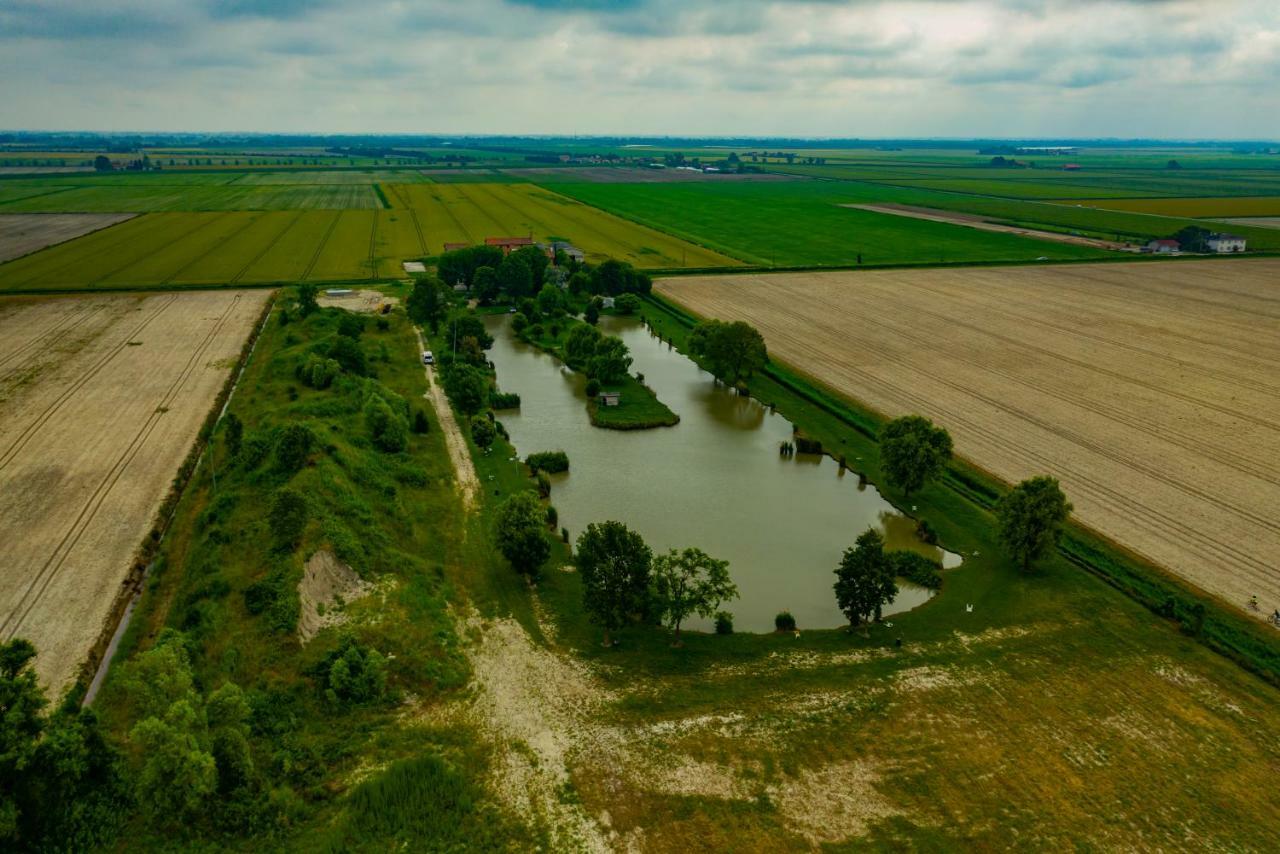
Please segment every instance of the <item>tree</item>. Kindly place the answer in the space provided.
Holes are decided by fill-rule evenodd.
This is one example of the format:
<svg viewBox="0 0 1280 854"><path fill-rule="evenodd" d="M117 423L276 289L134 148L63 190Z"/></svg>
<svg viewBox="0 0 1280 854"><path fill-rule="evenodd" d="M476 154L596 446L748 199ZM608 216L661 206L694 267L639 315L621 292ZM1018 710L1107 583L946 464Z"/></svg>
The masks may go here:
<svg viewBox="0 0 1280 854"><path fill-rule="evenodd" d="M406 310L412 320L417 323L425 325L430 329L432 334L436 334L447 310L447 305L442 283L435 277L417 278L406 301Z"/></svg>
<svg viewBox="0 0 1280 854"><path fill-rule="evenodd" d="M496 543L500 551L516 571L526 576L531 582L537 578L540 567L550 554L550 546L545 535L545 514L537 497L532 492L522 491L509 498L499 507L495 532Z"/></svg>
<svg viewBox="0 0 1280 854"><path fill-rule="evenodd" d="M318 309L317 295L318 291L316 284L305 282L297 286L298 305L299 315L304 318Z"/></svg>
<svg viewBox="0 0 1280 854"><path fill-rule="evenodd" d="M563 347L565 360L570 366L578 370L585 370L588 362L595 354L597 347L603 336L593 326L583 325L576 325L568 334Z"/></svg>
<svg viewBox="0 0 1280 854"><path fill-rule="evenodd" d="M496 433L493 423L489 418L482 416L474 416L471 421L471 431L473 440L477 447L483 449L487 449L494 441Z"/></svg>
<svg viewBox="0 0 1280 854"><path fill-rule="evenodd" d="M838 605L853 627L874 617L878 620L883 605L893 602L898 592L891 563L884 550L884 538L874 529L869 529L857 538L855 546L846 550L839 565L835 571L837 579L834 588Z"/></svg>
<svg viewBox="0 0 1280 854"><path fill-rule="evenodd" d="M679 552L673 550L656 558L653 565L652 592L656 611L665 624L674 630L676 646L681 645L680 634L682 621L694 613L706 619L715 614L723 601L736 598L739 592L729 577L728 562L712 558L697 548L687 548Z"/></svg>
<svg viewBox="0 0 1280 854"><path fill-rule="evenodd" d="M340 316L337 329L338 334L353 340L358 340L364 331L365 325L364 319L356 313L346 312Z"/></svg>
<svg viewBox="0 0 1280 854"><path fill-rule="evenodd" d="M108 157L104 155L99 155L94 158L94 170L101 172L105 172L112 171L113 167L112 163Z"/></svg>
<svg viewBox="0 0 1280 854"><path fill-rule="evenodd" d="M589 524L577 542L577 564L583 583L584 605L592 620L603 628L605 646L610 645L610 633L620 628L635 614L643 610L648 592L652 553L639 534L616 521Z"/></svg>
<svg viewBox="0 0 1280 854"><path fill-rule="evenodd" d="M535 246L527 246L512 253L512 257L516 257L525 262L529 268L532 276L532 285L529 293L535 293L544 284L546 271L550 263L550 260L543 249Z"/></svg>
<svg viewBox="0 0 1280 854"><path fill-rule="evenodd" d="M630 315L638 311L641 305L641 301L639 297L631 293L625 293L616 298L615 303L615 308L619 314Z"/></svg>
<svg viewBox="0 0 1280 854"><path fill-rule="evenodd" d="M928 419L915 414L891 420L882 430L879 437L882 466L888 483L908 495L918 490L941 472L952 454L952 440L944 428L937 427Z"/></svg>
<svg viewBox="0 0 1280 854"><path fill-rule="evenodd" d="M563 297L559 288L551 284L545 284L538 293L537 298L538 311L542 314L548 316L554 316L562 313L564 309L563 304Z"/></svg>
<svg viewBox="0 0 1280 854"><path fill-rule="evenodd" d="M292 551L300 543L309 518L309 509L306 501L302 495L292 489L284 488L276 491L268 517L269 526L276 549L283 551Z"/></svg>
<svg viewBox="0 0 1280 854"><path fill-rule="evenodd" d="M1173 237L1179 243L1182 250L1190 252L1208 252L1208 239L1211 234L1210 230L1197 226L1187 226L1176 233Z"/></svg>
<svg viewBox="0 0 1280 854"><path fill-rule="evenodd" d="M472 282L472 289L479 302L483 305L488 305L497 299L500 294L501 290L494 267L483 266L476 269Z"/></svg>
<svg viewBox="0 0 1280 854"><path fill-rule="evenodd" d="M347 336L340 335L333 338L328 348L328 357L335 361L345 370L358 376L365 376L369 374L368 358L361 346L357 341Z"/></svg>
<svg viewBox="0 0 1280 854"><path fill-rule="evenodd" d="M379 450L389 453L398 453L405 450L408 444L408 426L404 417L394 410L390 404L379 395L371 395L365 405L364 410L366 425L373 445Z"/></svg>
<svg viewBox="0 0 1280 854"><path fill-rule="evenodd" d="M692 332L689 339L689 349L691 354L703 360L712 374L730 385L737 385L740 380L751 375L768 362L767 350L763 338L755 328L742 321L726 322L712 320L699 323Z"/></svg>
<svg viewBox="0 0 1280 854"><path fill-rule="evenodd" d="M450 320L447 332L449 342L459 342L468 337L475 338L482 350L488 350L494 345L494 338L488 334L483 322L475 313L467 312L453 316Z"/></svg>
<svg viewBox="0 0 1280 854"><path fill-rule="evenodd" d="M587 305L584 314L584 318L585 322L593 327L598 323L600 315L600 308L596 300L592 299Z"/></svg>
<svg viewBox="0 0 1280 854"><path fill-rule="evenodd" d="M44 724L42 713L47 701L39 688L35 672L29 667L37 652L29 641L19 638L0 645L0 842L17 844L19 832L21 783L29 771Z"/></svg>
<svg viewBox="0 0 1280 854"><path fill-rule="evenodd" d="M443 366L441 374L443 388L455 407L465 415L473 415L481 411L486 405L489 385L487 377L476 367L463 363L453 363Z"/></svg>
<svg viewBox="0 0 1280 854"><path fill-rule="evenodd" d="M1002 498L995 508L999 524L999 537L1005 549L1024 571L1029 570L1036 560L1042 557L1059 542L1062 526L1073 508L1061 490L1057 479L1047 476L1039 476L1021 482Z"/></svg>
<svg viewBox="0 0 1280 854"><path fill-rule="evenodd" d="M611 336L601 336L592 355L587 361L587 376L599 379L602 383L616 383L625 378L632 363L632 359L625 343L619 338Z"/></svg>
<svg viewBox="0 0 1280 854"><path fill-rule="evenodd" d="M532 296L534 292L534 276L527 260L516 253L511 253L497 266L496 275L499 286L502 292L512 299L519 299Z"/></svg>
<svg viewBox="0 0 1280 854"><path fill-rule="evenodd" d="M243 421L233 412L227 415L225 441L228 454L233 458L239 456L243 441Z"/></svg>

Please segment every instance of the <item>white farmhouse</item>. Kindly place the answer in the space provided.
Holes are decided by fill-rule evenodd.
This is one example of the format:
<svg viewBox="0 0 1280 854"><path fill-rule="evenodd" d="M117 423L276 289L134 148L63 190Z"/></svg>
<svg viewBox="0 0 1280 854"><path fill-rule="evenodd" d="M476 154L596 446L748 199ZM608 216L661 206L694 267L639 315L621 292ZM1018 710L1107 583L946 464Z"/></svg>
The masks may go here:
<svg viewBox="0 0 1280 854"><path fill-rule="evenodd" d="M1246 251L1246 239L1241 236L1223 233L1214 233L1207 238L1206 242L1210 251L1216 253L1236 253Z"/></svg>

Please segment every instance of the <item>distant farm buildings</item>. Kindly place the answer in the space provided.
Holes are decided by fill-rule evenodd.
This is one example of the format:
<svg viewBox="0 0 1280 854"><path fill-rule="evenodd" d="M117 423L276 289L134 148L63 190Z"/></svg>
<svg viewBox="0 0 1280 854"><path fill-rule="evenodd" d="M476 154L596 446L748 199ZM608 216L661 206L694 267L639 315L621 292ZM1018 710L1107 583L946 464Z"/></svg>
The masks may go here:
<svg viewBox="0 0 1280 854"><path fill-rule="evenodd" d="M1068 163L1063 166L1063 171L1069 171L1073 172L1082 170L1082 165L1075 163Z"/></svg>
<svg viewBox="0 0 1280 854"><path fill-rule="evenodd" d="M483 245L502 249L504 255L521 249L536 247L554 262L558 255L562 253L570 262L585 263L585 252L567 241L557 240L549 244L534 241L531 237L486 237ZM444 244L444 252L450 252L472 248L471 244L462 242L449 242Z"/></svg>
<svg viewBox="0 0 1280 854"><path fill-rule="evenodd" d="M1224 233L1212 233L1206 240L1207 246L1211 252L1223 254L1242 252L1246 251L1246 239L1241 236Z"/></svg>
<svg viewBox="0 0 1280 854"><path fill-rule="evenodd" d="M1181 248L1180 244L1177 240L1169 239L1162 239L1160 240L1152 240L1145 246L1145 251L1154 254L1167 254L1179 252Z"/></svg>
<svg viewBox="0 0 1280 854"><path fill-rule="evenodd" d="M492 246L500 248L505 254L509 254L515 250L535 245L532 237L487 237L484 242L486 246Z"/></svg>

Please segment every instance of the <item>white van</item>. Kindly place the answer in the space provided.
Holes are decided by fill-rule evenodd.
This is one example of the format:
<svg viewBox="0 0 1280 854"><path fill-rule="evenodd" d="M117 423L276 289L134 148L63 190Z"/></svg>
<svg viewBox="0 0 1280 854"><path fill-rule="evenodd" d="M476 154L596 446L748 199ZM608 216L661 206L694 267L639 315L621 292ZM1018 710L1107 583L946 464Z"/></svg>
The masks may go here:
<svg viewBox="0 0 1280 854"><path fill-rule="evenodd" d="M424 365L432 365L435 363L433 353L430 351L424 351L422 354L422 361Z"/></svg>

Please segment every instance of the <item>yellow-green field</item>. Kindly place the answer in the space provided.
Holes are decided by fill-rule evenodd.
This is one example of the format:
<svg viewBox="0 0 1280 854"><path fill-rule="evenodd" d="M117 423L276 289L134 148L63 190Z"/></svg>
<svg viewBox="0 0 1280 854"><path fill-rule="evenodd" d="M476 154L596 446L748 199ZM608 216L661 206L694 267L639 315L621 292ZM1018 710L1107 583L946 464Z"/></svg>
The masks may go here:
<svg viewBox="0 0 1280 854"><path fill-rule="evenodd" d="M482 243L486 237L532 235L535 239L560 238L570 241L585 251L589 261L598 262L613 257L645 268L729 266L740 263L711 250L593 208L558 193L530 184L478 183L383 185L393 208L414 210L432 255L440 252L446 242Z"/></svg>
<svg viewBox="0 0 1280 854"><path fill-rule="evenodd" d="M1146 198L1114 199L1079 199L1060 202L1067 205L1081 205L1111 210L1191 218L1216 217L1263 217L1280 215L1280 196L1261 197Z"/></svg>

